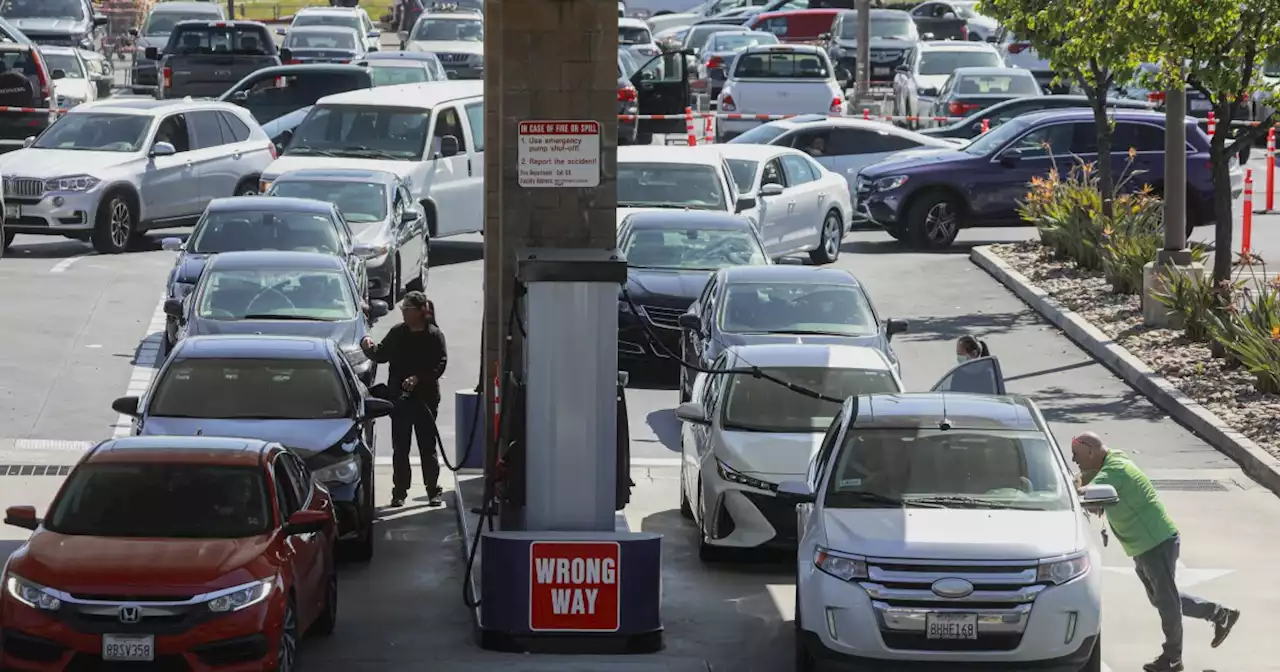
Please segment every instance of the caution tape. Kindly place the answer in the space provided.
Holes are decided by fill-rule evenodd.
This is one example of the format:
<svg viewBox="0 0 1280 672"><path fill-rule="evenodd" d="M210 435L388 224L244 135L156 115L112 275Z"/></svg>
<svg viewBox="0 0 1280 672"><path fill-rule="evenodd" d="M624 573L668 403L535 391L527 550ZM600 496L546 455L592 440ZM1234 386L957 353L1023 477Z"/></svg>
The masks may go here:
<svg viewBox="0 0 1280 672"><path fill-rule="evenodd" d="M691 118L712 118L730 120L743 120L766 121L784 120L802 116L814 116L810 114L756 114L734 113L694 113ZM875 121L940 122L948 122L959 121L963 117L927 117L863 114L865 115L826 115L832 118L862 119ZM684 114L658 114L654 115L618 115L618 120L623 121L652 120L687 120L691 116Z"/></svg>
<svg viewBox="0 0 1280 672"><path fill-rule="evenodd" d="M20 107L0 106L0 112L11 113L45 113L64 114L69 111L69 108L38 108Z"/></svg>

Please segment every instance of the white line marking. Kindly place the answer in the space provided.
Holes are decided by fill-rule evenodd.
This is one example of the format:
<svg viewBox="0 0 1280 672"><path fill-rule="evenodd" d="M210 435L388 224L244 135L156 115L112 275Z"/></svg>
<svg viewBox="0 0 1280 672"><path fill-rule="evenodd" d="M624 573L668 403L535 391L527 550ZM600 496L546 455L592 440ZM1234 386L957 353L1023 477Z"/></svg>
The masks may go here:
<svg viewBox="0 0 1280 672"><path fill-rule="evenodd" d="M55 264L50 270L51 273L63 273L73 264L77 261L93 254L92 252L83 252L64 259Z"/></svg>
<svg viewBox="0 0 1280 672"><path fill-rule="evenodd" d="M14 441L14 449L19 450L48 451L70 451L83 452L89 449L96 442L86 441L41 439L19 439Z"/></svg>
<svg viewBox="0 0 1280 672"><path fill-rule="evenodd" d="M155 373L160 344L164 335L166 316L163 310L164 302L167 297L167 292L161 295L150 322L142 337L142 342L137 352L129 383L124 396L140 396L146 392ZM132 434L133 418L122 414L118 416L113 433L114 438L126 437Z"/></svg>

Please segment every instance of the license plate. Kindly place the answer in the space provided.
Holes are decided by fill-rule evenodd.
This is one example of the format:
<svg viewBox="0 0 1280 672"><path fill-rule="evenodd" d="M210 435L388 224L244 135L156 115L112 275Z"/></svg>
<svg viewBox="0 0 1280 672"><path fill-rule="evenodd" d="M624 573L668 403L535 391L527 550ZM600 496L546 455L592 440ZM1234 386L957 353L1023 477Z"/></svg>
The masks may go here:
<svg viewBox="0 0 1280 672"><path fill-rule="evenodd" d="M977 614L953 613L931 613L926 615L926 631L927 639L934 640L977 640Z"/></svg>
<svg viewBox="0 0 1280 672"><path fill-rule="evenodd" d="M16 219L21 217L21 204L10 204L6 203L4 209L6 219Z"/></svg>
<svg viewBox="0 0 1280 672"><path fill-rule="evenodd" d="M872 72L874 76L887 76L891 73L891 69L887 67L873 67Z"/></svg>
<svg viewBox="0 0 1280 672"><path fill-rule="evenodd" d="M1205 100L1191 100L1191 109L1195 111L1206 111L1212 109L1211 101Z"/></svg>
<svg viewBox="0 0 1280 672"><path fill-rule="evenodd" d="M104 661L123 661L146 662L155 661L154 635L118 635L104 634L102 648L102 657Z"/></svg>

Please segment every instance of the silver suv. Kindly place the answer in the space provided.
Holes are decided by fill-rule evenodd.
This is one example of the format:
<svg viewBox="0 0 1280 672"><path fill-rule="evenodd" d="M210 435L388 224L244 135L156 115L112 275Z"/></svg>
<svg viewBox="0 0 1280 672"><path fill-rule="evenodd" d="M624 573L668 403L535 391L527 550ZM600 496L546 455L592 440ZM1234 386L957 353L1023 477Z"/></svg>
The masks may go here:
<svg viewBox="0 0 1280 672"><path fill-rule="evenodd" d="M23 149L0 156L7 233L52 234L88 241L103 255L124 252L145 230L192 225L213 198L256 193L262 170L275 159L275 147L246 109L217 101L111 99L77 106L36 138L27 138Z"/></svg>

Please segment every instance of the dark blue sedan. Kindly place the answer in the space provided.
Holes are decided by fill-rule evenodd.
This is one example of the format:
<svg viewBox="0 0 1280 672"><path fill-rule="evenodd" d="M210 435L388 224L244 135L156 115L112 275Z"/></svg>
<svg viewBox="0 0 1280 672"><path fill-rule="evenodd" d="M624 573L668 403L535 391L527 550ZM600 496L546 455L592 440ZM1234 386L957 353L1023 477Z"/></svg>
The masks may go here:
<svg viewBox="0 0 1280 672"><path fill-rule="evenodd" d="M1098 162L1093 111L1068 109L1021 115L979 137L967 146L954 150L939 150L881 162L863 169L856 182L856 209L896 238L921 248L942 248L951 245L961 228L1025 225L1017 211L1032 179L1047 176L1053 168L1064 172L1077 162ZM1118 183L1125 168L1135 175L1127 184L1133 189L1149 183L1157 193L1163 189L1165 116L1159 113L1133 110L1115 110L1111 115L1115 122L1111 159ZM1187 160L1188 226L1211 225L1213 187L1209 167L1209 140L1194 118L1186 120ZM1231 171L1234 197L1243 189L1243 172L1233 157ZM1129 150L1136 152L1130 166Z"/></svg>

